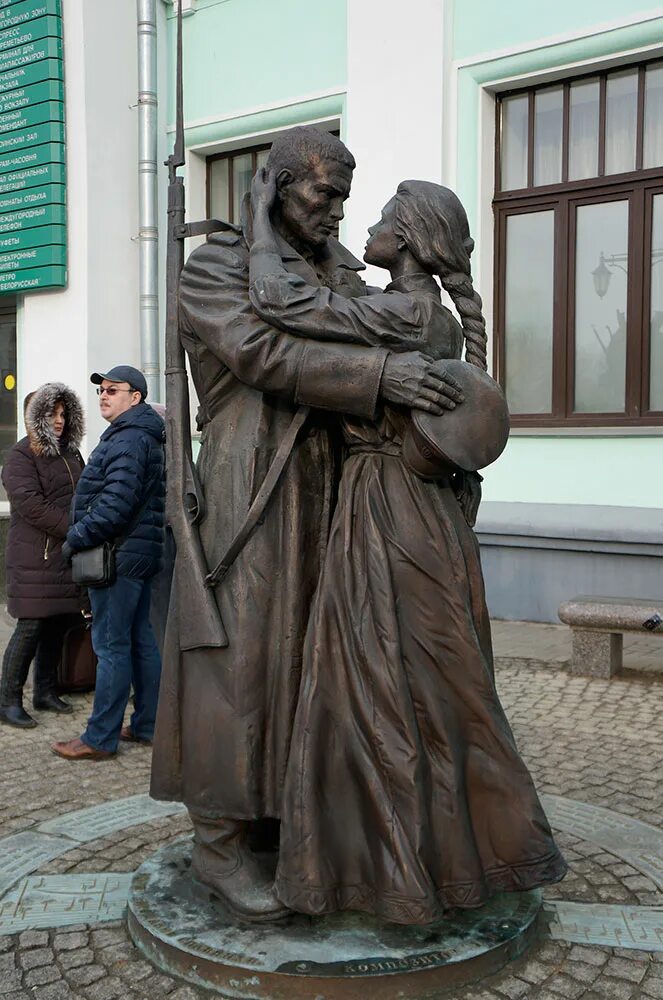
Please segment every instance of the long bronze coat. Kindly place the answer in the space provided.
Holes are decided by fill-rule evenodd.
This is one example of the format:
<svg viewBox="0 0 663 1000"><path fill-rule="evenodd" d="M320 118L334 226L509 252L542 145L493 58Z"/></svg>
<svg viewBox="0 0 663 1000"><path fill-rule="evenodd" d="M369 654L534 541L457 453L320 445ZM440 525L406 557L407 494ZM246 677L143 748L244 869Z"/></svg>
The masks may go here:
<svg viewBox="0 0 663 1000"><path fill-rule="evenodd" d="M214 566L238 529L300 402L317 407L297 444L264 517L216 594L229 638L227 649L202 649L179 654L176 615L186 615L187 608L171 608L155 738L151 793L158 799L178 799L202 815L250 819L280 816L281 795L300 678L305 629L327 542L336 474L333 420L324 410L337 410L369 420L375 416L381 375L388 351L381 348L310 341L278 330L258 318L248 302L248 248L240 231L214 237L190 256L182 275L180 290L181 330L201 404L202 444L197 466L205 496L206 514L200 531L209 566ZM281 240L280 253L288 270L315 284L326 284L345 296L363 293L358 261L331 239L324 257L313 267Z"/></svg>
<svg viewBox="0 0 663 1000"><path fill-rule="evenodd" d="M367 911L404 924L432 922L448 907L480 907L494 892L526 890L561 878L566 871L526 766L521 759L495 687L490 631L477 541L448 485L422 481L404 463L401 452L408 412L385 405L375 421L343 420L347 451L326 556L304 646L303 673L285 785L276 892L289 908L313 915L347 909ZM375 343L415 344L436 358L460 352L456 325L442 305L438 286L428 274L408 275L391 283L385 293L349 301L278 272L256 281L250 293L255 309L303 335L370 336Z"/></svg>

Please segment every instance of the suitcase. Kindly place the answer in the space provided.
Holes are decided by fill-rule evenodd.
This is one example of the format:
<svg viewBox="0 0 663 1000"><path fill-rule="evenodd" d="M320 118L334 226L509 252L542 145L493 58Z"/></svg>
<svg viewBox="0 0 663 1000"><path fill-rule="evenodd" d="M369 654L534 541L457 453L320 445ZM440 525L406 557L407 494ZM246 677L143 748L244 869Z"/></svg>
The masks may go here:
<svg viewBox="0 0 663 1000"><path fill-rule="evenodd" d="M59 693L74 693L91 691L95 688L97 660L92 645L90 627L83 622L76 624L65 632L60 660L57 670L57 687Z"/></svg>

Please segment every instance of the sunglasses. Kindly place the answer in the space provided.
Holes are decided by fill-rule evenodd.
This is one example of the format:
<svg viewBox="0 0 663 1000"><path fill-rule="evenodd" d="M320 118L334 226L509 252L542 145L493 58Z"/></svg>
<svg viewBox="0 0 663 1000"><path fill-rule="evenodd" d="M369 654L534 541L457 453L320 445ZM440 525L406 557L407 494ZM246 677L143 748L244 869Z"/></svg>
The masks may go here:
<svg viewBox="0 0 663 1000"><path fill-rule="evenodd" d="M97 387L96 391L99 396L105 393L109 396L113 396L119 392L129 392L131 393L139 391L132 388L128 389L124 389L114 386L108 387Z"/></svg>

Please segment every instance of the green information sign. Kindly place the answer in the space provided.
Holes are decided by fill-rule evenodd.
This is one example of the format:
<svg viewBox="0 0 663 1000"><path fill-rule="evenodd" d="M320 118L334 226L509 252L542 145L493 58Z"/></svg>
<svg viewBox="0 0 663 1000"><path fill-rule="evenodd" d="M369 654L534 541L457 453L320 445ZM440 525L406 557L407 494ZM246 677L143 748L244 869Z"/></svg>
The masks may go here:
<svg viewBox="0 0 663 1000"><path fill-rule="evenodd" d="M0 0L0 293L66 285L66 191L62 20L61 0Z"/></svg>
<svg viewBox="0 0 663 1000"><path fill-rule="evenodd" d="M66 246L66 227L62 225L46 225L32 229L10 234L0 234L0 254L38 246L59 245Z"/></svg>
<svg viewBox="0 0 663 1000"><path fill-rule="evenodd" d="M23 190L29 188L52 183L64 185L65 181L65 172L63 164L49 163L41 166L33 167L7 174L0 175L0 195Z"/></svg>
<svg viewBox="0 0 663 1000"><path fill-rule="evenodd" d="M66 267L62 265L27 269L0 275L0 292L11 292L37 290L41 288L62 287L67 284L67 274Z"/></svg>
<svg viewBox="0 0 663 1000"><path fill-rule="evenodd" d="M32 105L50 101L64 102L64 88L62 82L55 80L47 80L36 84L0 94L0 114L26 108Z"/></svg>
<svg viewBox="0 0 663 1000"><path fill-rule="evenodd" d="M13 6L0 9L0 30L29 22L37 18L48 15L62 17L61 0L42 0L36 4L31 0L18 0Z"/></svg>
<svg viewBox="0 0 663 1000"><path fill-rule="evenodd" d="M62 59L49 58L34 64L20 67L6 72L0 72L0 92L16 89L49 79L62 80L63 76Z"/></svg>
<svg viewBox="0 0 663 1000"><path fill-rule="evenodd" d="M21 192L0 196L0 214L15 211L19 211L27 208L38 207L45 204L65 204L65 186L61 184L50 184L42 187L37 187Z"/></svg>
<svg viewBox="0 0 663 1000"><path fill-rule="evenodd" d="M2 29L0 24L0 58L4 59L9 50L12 50L20 46L23 54L29 52L28 47L47 38L61 36L61 22L59 18L45 16L30 22Z"/></svg>
<svg viewBox="0 0 663 1000"><path fill-rule="evenodd" d="M64 105L60 102L48 101L27 108L23 110L12 111L5 114L0 114L0 134L13 130L20 130L53 121L58 122L64 122Z"/></svg>
<svg viewBox="0 0 663 1000"><path fill-rule="evenodd" d="M56 264L63 265L66 261L66 247L61 245L48 245L17 250L7 253L0 253L0 274L26 267L38 267Z"/></svg>
<svg viewBox="0 0 663 1000"><path fill-rule="evenodd" d="M0 234L12 232L20 232L42 226L54 224L65 225L66 221L66 210L64 204L56 204L30 209L26 209L0 215Z"/></svg>
<svg viewBox="0 0 663 1000"><path fill-rule="evenodd" d="M0 181L2 173L11 172L32 166L36 166L52 162L65 164L63 143L45 143L32 148L0 156Z"/></svg>
<svg viewBox="0 0 663 1000"><path fill-rule="evenodd" d="M60 38L54 37L48 37L42 40L33 42L0 53L0 73L3 73L49 59L61 60L63 55L62 42Z"/></svg>
<svg viewBox="0 0 663 1000"><path fill-rule="evenodd" d="M0 154L15 151L20 148L24 148L48 142L64 142L64 124L60 122L49 122L30 129L0 135Z"/></svg>

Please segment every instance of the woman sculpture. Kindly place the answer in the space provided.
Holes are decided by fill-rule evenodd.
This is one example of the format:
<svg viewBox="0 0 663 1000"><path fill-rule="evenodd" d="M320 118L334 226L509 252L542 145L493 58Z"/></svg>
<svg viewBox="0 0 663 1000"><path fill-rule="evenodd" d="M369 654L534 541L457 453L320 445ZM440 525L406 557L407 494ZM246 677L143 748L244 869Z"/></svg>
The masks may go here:
<svg viewBox="0 0 663 1000"><path fill-rule="evenodd" d="M56 694L56 672L65 632L79 616L86 597L72 581L70 568L62 556L62 544L66 535L72 498L83 467L83 460L78 450L84 431L84 421L81 403L73 391L61 383L49 383L42 386L28 397L25 418L27 435L10 450L2 471L2 480L9 498L11 514L6 553L8 612L18 620L4 655L0 685L0 721L21 728L35 727L38 723L23 707L23 690L31 662L35 658L33 704L35 709L71 713L72 707Z"/></svg>
<svg viewBox="0 0 663 1000"><path fill-rule="evenodd" d="M410 471L400 454L410 412L385 405L376 423L344 418L343 429L347 451L323 569L307 633L302 678L284 792L276 893L290 909L310 914L361 909L398 923L423 924L436 920L449 907L478 907L495 892L525 890L562 878L566 869L499 701L494 680L490 633L477 541L462 512L449 477L427 482ZM451 295L462 319L467 361L486 369L486 339L480 299L471 285L470 258L473 246L464 209L452 191L428 182L404 181L371 230L364 260L391 270L392 281L384 292L350 300L286 272L277 253L268 217L275 185L269 176L258 174L253 186L254 242L251 252L251 302L262 317L296 334L387 345L396 351L416 348L436 358L460 356L460 328L442 304L435 274Z"/></svg>

